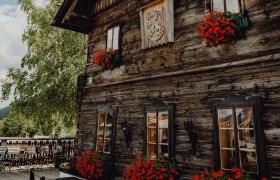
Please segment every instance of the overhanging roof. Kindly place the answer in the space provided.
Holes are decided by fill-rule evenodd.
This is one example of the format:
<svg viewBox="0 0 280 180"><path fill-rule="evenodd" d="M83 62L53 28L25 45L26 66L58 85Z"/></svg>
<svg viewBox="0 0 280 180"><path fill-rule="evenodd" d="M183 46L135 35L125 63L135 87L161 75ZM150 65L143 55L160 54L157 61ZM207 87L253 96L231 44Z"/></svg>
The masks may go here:
<svg viewBox="0 0 280 180"><path fill-rule="evenodd" d="M64 0L64 1L60 8L51 24L51 25L62 28L82 33L87 34L91 31L92 26L91 28L92 21L90 17L91 17L95 1L96 0Z"/></svg>

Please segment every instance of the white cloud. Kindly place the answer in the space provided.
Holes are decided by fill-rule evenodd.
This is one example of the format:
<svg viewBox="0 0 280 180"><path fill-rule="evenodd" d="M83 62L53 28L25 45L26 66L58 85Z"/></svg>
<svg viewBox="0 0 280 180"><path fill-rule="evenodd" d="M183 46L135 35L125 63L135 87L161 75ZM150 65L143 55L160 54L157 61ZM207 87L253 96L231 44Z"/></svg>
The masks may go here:
<svg viewBox="0 0 280 180"><path fill-rule="evenodd" d="M19 67L21 62L22 57L24 56L27 51L26 45L22 43L22 35L26 26L27 22L26 15L20 9L20 5L5 4L0 6L0 79L4 79L9 67ZM0 103L0 108L4 106L10 102Z"/></svg>
<svg viewBox="0 0 280 180"><path fill-rule="evenodd" d="M46 6L49 2L48 0L34 0L35 5L37 6L41 6L42 7Z"/></svg>

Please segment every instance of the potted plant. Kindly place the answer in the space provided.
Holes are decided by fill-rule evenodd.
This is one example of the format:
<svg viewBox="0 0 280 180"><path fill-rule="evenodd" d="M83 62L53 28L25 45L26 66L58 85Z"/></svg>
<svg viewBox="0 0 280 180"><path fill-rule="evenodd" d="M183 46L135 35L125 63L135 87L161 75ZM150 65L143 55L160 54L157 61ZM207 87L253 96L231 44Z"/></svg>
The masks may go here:
<svg viewBox="0 0 280 180"><path fill-rule="evenodd" d="M120 65L121 63L121 52L120 50L110 49L102 49L93 54L93 62L98 68L98 66L102 67L103 70L111 69L116 67Z"/></svg>
<svg viewBox="0 0 280 180"><path fill-rule="evenodd" d="M237 14L228 12L219 12L214 10L205 16L203 20L198 20L196 33L200 36L202 37L202 41L207 43L208 45L217 47L216 46L219 44L230 41L232 39L238 35L242 32L244 28L248 27L250 23L248 17L242 16L241 14Z"/></svg>
<svg viewBox="0 0 280 180"><path fill-rule="evenodd" d="M124 172L123 175L124 179L128 179L143 180L143 179L150 180L161 180L159 179L166 180L171 180L175 179L179 177L179 173L176 169L175 166L175 162L171 162L164 160L154 160L146 159L146 157L142 157L139 155L136 156L136 161L132 163L131 164L131 165L126 167Z"/></svg>

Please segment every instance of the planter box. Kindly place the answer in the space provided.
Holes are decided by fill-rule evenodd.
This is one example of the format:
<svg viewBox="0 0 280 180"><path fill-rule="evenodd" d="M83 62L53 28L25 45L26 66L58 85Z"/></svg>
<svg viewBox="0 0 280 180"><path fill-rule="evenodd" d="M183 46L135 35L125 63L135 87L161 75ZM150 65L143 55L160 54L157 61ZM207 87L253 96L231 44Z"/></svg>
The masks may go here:
<svg viewBox="0 0 280 180"><path fill-rule="evenodd" d="M235 21L235 24L240 28L246 28L250 26L251 24L250 20L248 16L244 16L239 18Z"/></svg>

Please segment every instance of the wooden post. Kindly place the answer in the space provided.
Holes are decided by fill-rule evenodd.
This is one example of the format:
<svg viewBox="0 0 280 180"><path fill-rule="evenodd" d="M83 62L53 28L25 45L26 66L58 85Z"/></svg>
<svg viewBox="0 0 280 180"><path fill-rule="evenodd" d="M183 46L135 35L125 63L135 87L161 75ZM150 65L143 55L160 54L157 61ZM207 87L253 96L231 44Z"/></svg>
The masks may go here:
<svg viewBox="0 0 280 180"><path fill-rule="evenodd" d="M30 172L30 180L35 180L34 174L33 170L35 169L31 169Z"/></svg>

